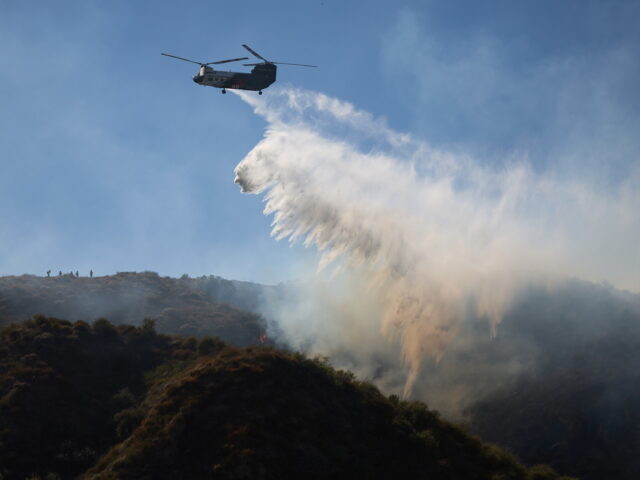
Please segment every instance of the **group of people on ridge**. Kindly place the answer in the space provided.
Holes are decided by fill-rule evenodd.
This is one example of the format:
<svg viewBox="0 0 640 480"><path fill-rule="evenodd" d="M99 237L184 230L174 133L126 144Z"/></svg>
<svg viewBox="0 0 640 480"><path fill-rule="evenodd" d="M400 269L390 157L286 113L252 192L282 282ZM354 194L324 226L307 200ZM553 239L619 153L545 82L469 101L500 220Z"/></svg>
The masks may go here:
<svg viewBox="0 0 640 480"><path fill-rule="evenodd" d="M79 277L79 271L76 270L75 274L73 271L69 272L69 275L73 277ZM46 273L48 278L49 277L51 276L51 271L50 268ZM93 270L91 269L89 273L89 277L92 278L93 276ZM63 276L63 272L60 270L59 269L58 275L59 277Z"/></svg>

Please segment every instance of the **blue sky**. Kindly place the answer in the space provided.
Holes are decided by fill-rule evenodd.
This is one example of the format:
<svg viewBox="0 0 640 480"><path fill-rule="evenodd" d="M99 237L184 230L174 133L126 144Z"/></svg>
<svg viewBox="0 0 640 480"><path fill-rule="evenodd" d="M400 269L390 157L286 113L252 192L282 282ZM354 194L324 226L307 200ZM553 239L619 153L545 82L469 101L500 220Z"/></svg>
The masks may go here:
<svg viewBox="0 0 640 480"><path fill-rule="evenodd" d="M262 138L266 124L240 98L192 83L197 66L160 56L162 51L206 62L244 55L243 42L271 60L318 64L318 69L280 66L276 87L292 85L340 99L385 120L389 126L443 149L468 155L495 167L523 158L537 171L589 178L604 191L638 172L640 145L640 2L550 1L458 1L384 2L380 1L186 2L65 1L61 2L3 0L0 9L0 275L93 269L98 274L150 269L164 275L207 274L272 283L292 279L314 253L273 240L269 235L271 218L263 216L260 197L242 195L233 181L233 168Z"/></svg>

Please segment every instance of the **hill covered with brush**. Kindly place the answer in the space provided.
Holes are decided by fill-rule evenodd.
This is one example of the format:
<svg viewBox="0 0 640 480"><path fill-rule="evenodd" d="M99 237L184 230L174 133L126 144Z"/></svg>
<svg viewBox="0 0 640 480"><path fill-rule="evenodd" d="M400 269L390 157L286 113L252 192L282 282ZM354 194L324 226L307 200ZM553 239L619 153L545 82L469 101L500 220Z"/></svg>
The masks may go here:
<svg viewBox="0 0 640 480"><path fill-rule="evenodd" d="M264 347L232 348L213 338L171 337L156 333L150 320L140 327L114 325L103 319L90 324L37 316L31 320L3 328L0 336L0 476L4 480L29 478L152 479L187 478L254 479L313 478L559 479L548 466L524 467L504 450L478 440L443 420L423 404L385 396L369 383L360 381L348 372L334 369L323 361Z"/></svg>
<svg viewBox="0 0 640 480"><path fill-rule="evenodd" d="M606 285L568 279L553 286L532 286L517 297L494 332L488 318L469 321L460 328L440 361L425 361L420 377L416 381L414 394L439 410L446 416L467 422L471 431L482 438L506 447L527 463L546 463L564 473L586 480L609 478L632 480L640 479L640 360L640 295Z"/></svg>
<svg viewBox="0 0 640 480"><path fill-rule="evenodd" d="M186 275L180 278L161 277L153 272L123 272L115 275L91 278L74 276L69 274L50 277L40 277L29 275L0 277L0 325L25 320L38 313L65 319L91 321L103 317L115 324L141 325L144 318L154 318L157 330L164 333L200 336L215 335L234 345L249 345L255 343L264 330L263 322L256 313L263 294L276 288L246 282L232 281L215 276L191 278Z"/></svg>
<svg viewBox="0 0 640 480"><path fill-rule="evenodd" d="M640 478L640 336L640 296L607 286L573 281L554 293L539 289L530 291L500 324L491 352L524 366L508 381L471 406L467 412L472 429L484 438L505 446L528 462L545 462L562 471L587 480L610 478L633 480ZM490 349L484 347L485 359Z"/></svg>
<svg viewBox="0 0 640 480"><path fill-rule="evenodd" d="M533 288L520 297L491 336L491 324L478 322L462 327L440 362L425 362L414 391L414 398L425 399L448 417L465 421L473 433L507 448L528 464L547 463L562 472L589 480L612 478L635 480L640 474L640 409L640 296L607 286L572 280L554 289ZM266 328L265 321L256 313L265 296L287 298L285 288L229 281L216 276L172 279L148 271L95 278L78 278L70 275L48 278L28 276L0 277L0 325L25 320L37 312L61 318L88 321L73 324L79 335L85 331L116 330L122 341L114 350L103 350L103 365L128 365L129 390L139 402L146 393L145 372L165 364L168 357L175 366L199 353L201 338L212 335L238 347L258 344ZM384 375L403 372L402 365L389 364L362 374L378 382L375 371ZM34 348L45 348L52 341L46 331L33 337ZM199 336L188 340L158 335L154 332ZM139 351L133 348L144 338L154 341ZM154 336L146 337L135 332L147 332L153 325ZM277 319L271 319L270 332L278 329ZM22 365L30 372L28 352ZM358 361L347 363L347 368L358 368ZM143 362L140 367L131 367L133 359ZM89 447L86 452L99 450L98 446ZM286 336L272 340L287 342ZM99 317L106 317L96 323L89 323ZM110 464L107 469L120 468Z"/></svg>

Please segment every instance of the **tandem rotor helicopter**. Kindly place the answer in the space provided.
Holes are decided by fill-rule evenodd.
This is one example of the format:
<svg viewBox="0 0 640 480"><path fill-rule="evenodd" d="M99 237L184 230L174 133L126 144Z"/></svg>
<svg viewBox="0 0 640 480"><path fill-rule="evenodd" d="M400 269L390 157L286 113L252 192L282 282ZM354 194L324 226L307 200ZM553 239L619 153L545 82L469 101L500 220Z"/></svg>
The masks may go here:
<svg viewBox="0 0 640 480"><path fill-rule="evenodd" d="M274 62L267 60L252 49L247 44L241 45L253 55L263 62L257 63L242 64L245 66L254 66L250 73L213 70L209 65L215 65L249 59L244 57L205 63L195 61L167 53L160 53L162 55L193 63L200 65L199 72L193 77L193 81L199 85L216 87L222 89L222 93L225 94L227 88L257 91L262 96L262 90L273 84L276 80L276 64L291 65L309 67L318 67L313 65L279 62Z"/></svg>

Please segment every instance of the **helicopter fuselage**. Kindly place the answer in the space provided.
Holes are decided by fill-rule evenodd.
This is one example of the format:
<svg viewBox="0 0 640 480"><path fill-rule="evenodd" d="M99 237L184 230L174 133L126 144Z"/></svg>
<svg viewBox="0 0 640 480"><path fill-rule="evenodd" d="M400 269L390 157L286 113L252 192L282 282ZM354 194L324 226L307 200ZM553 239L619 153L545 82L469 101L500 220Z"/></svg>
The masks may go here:
<svg viewBox="0 0 640 480"><path fill-rule="evenodd" d="M207 66L202 66L197 74L193 77L193 81L199 85L208 86L225 89L240 89L245 90L260 91L266 88L275 82L276 78L276 66L272 64L261 64L255 66L250 73L225 71L219 71Z"/></svg>
<svg viewBox="0 0 640 480"><path fill-rule="evenodd" d="M183 61L201 65L198 73L193 77L193 81L199 85L216 87L222 89L222 93L226 93L226 88L258 91L262 95L262 90L273 84L276 80L276 64L281 64L297 66L316 67L315 65L269 61L245 44L243 44L243 47L262 62L256 63L242 64L245 66L254 66L250 73L225 71L217 71L208 65L216 65L248 59L248 57L242 57L211 62L206 63L193 60L167 53L161 53L161 55L174 58Z"/></svg>

